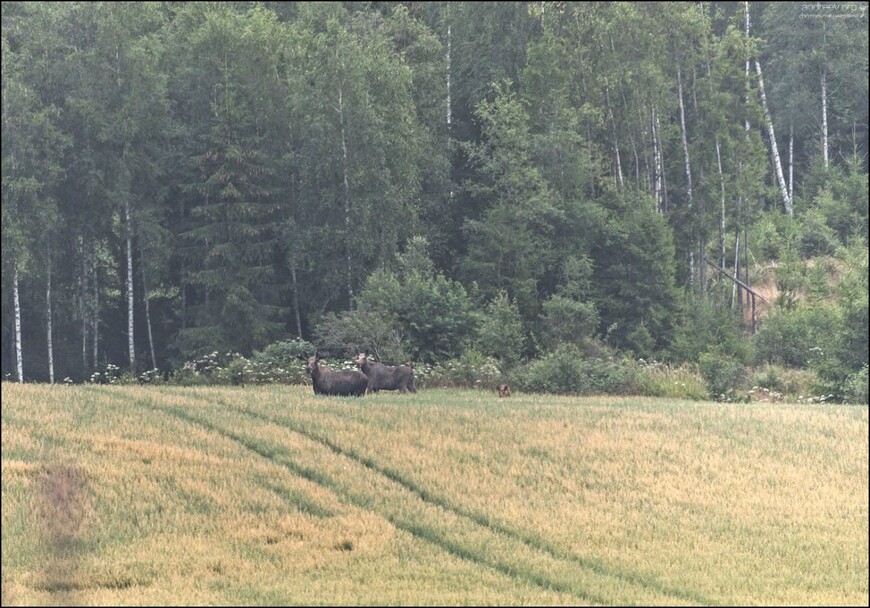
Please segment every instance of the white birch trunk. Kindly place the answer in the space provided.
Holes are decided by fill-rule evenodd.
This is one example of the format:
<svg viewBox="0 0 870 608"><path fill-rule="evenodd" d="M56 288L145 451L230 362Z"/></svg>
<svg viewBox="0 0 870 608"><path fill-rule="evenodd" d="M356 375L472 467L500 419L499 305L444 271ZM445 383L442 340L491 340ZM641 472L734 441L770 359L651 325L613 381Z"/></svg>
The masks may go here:
<svg viewBox="0 0 870 608"><path fill-rule="evenodd" d="M723 270L725 269L726 259L725 233L726 227L726 197L723 170L722 168L720 140L717 131L714 138L717 162L717 173L719 178L720 188L720 212L719 235L720 263L719 267ZM711 97L714 93L709 56L706 60L707 75ZM700 262L702 270L706 271L706 264L703 258ZM706 280L702 280L702 284L706 284ZM704 252L702 248L702 257Z"/></svg>
<svg viewBox="0 0 870 608"><path fill-rule="evenodd" d="M613 143L615 155L617 179L617 183L620 189L624 189L624 182L618 143L617 132L614 116L611 107L609 96L609 88L605 85L605 90L608 116L612 125L613 133Z"/></svg>
<svg viewBox="0 0 870 608"><path fill-rule="evenodd" d="M655 108L653 106L652 113L651 128L652 132L654 153L654 194L656 205L656 210L661 212L662 208L662 160L657 129L657 117Z"/></svg>
<svg viewBox="0 0 870 608"><path fill-rule="evenodd" d="M684 153L685 167L687 183L687 195L688 207L692 209L693 203L693 191L690 160L687 138L685 119L685 115L683 99L683 92L681 74L681 70L678 64L677 68L678 76L678 96L680 113L681 133L682 145Z"/></svg>
<svg viewBox="0 0 870 608"><path fill-rule="evenodd" d="M52 311L51 288L51 260L50 249L47 247L47 270L46 293L46 325L49 380L51 384L55 384L54 369L53 347L52 328Z"/></svg>
<svg viewBox="0 0 870 608"><path fill-rule="evenodd" d="M744 2L744 31L746 40L748 41L750 33L750 18L749 5L748 0ZM746 97L746 102L748 105L749 95L749 89L750 85L749 81L750 67L750 58L748 53L747 55L745 65L745 81L747 94ZM744 123L744 128L747 133L750 129L750 124L747 116Z"/></svg>
<svg viewBox="0 0 870 608"><path fill-rule="evenodd" d="M790 124L789 151L789 177L788 188L789 196L792 201L794 196L793 191L793 146L794 142L793 131L793 125Z"/></svg>
<svg viewBox="0 0 870 608"><path fill-rule="evenodd" d="M127 258L127 276L126 281L128 316L128 344L130 367L131 372L135 377L136 371L136 366L134 340L134 308L132 242L132 230L130 213L129 198L125 198L125 205L126 240ZM129 197L129 193L125 193L125 197Z"/></svg>
<svg viewBox="0 0 870 608"><path fill-rule="evenodd" d="M662 189L663 210L666 214L668 212L669 202L666 174L664 170L664 161L663 157L664 153L663 148L663 143L661 137L661 131L659 115L655 114L655 125L659 148L659 160L661 165L660 167L661 171L660 173Z"/></svg>
<svg viewBox="0 0 870 608"><path fill-rule="evenodd" d="M451 51L452 39L451 24L448 22L447 31L447 50L446 59L447 63L446 86L446 105L448 133L448 139L449 137L449 130L452 120L451 95L451 71L452 67L451 58ZM448 20L450 17L450 9L448 4Z"/></svg>
<svg viewBox="0 0 870 608"><path fill-rule="evenodd" d="M293 301L295 317L297 328L297 335L301 340L302 338L301 315L299 305L298 289L296 273L296 267L294 262L291 266L292 289L293 295Z"/></svg>
<svg viewBox="0 0 870 608"><path fill-rule="evenodd" d="M695 269L694 250L690 249L688 254L689 276L689 283L690 287L695 288Z"/></svg>
<svg viewBox="0 0 870 608"><path fill-rule="evenodd" d="M145 258L142 252L141 241L140 244L139 250L140 254L140 270L142 277L142 285L144 296L144 304L145 310L147 331L148 335L151 359L152 365L151 370L157 369L150 313L149 296L147 287Z"/></svg>
<svg viewBox="0 0 870 608"><path fill-rule="evenodd" d="M735 276L739 276L739 228L735 235L735 249L734 266L734 270ZM736 283L732 282L732 286L731 307L733 309L735 300L737 285Z"/></svg>
<svg viewBox="0 0 870 608"><path fill-rule="evenodd" d="M354 306L354 298L352 282L352 254L350 242L351 227L350 206L350 195L348 171L348 159L345 123L343 109L343 83L339 81L338 96L338 107L340 122L342 153L343 183L344 191L345 239L347 282L347 289L349 301L349 308L352 310Z"/></svg>
<svg viewBox="0 0 870 608"><path fill-rule="evenodd" d="M717 166L720 183L720 250L721 254L720 259L720 269L725 270L726 256L725 234L726 226L726 199L724 179L721 160L721 156L719 139L717 134L715 139L717 158Z"/></svg>
<svg viewBox="0 0 870 608"><path fill-rule="evenodd" d="M639 156L637 151L636 142L632 133L631 138L632 147L635 160L636 186L639 191L641 189L640 174L640 167Z"/></svg>
<svg viewBox="0 0 870 608"><path fill-rule="evenodd" d="M826 74L826 70L823 68L821 78L822 108L822 149L824 165L826 169L829 164L828 128L827 111L827 97Z"/></svg>
<svg viewBox="0 0 870 608"><path fill-rule="evenodd" d="M82 239L81 248L81 306L82 328L82 358L83 370L86 375L89 370L87 348L88 346L90 312L90 308L88 304L89 294L87 259L84 239Z"/></svg>
<svg viewBox="0 0 870 608"><path fill-rule="evenodd" d="M756 71L758 76L760 98L761 98L763 111L767 125L772 156L774 164L777 180L783 200L785 210L789 215L793 215L792 203L784 177L779 153L776 141L774 127L767 103L762 73L760 63L756 57L755 62Z"/></svg>
<svg viewBox="0 0 870 608"><path fill-rule="evenodd" d="M92 324L92 352L93 368L97 370L98 366L99 330L99 318L100 314L99 295L98 268L98 262L96 242L95 241L92 257L93 279L93 301Z"/></svg>
<svg viewBox="0 0 870 608"><path fill-rule="evenodd" d="M17 259L13 259L13 292L15 323L15 339L16 361L16 369L19 383L23 383L23 360L22 347L21 324L21 313L20 304L18 264Z"/></svg>
<svg viewBox="0 0 870 608"><path fill-rule="evenodd" d="M687 205L689 209L693 209L693 187L692 182L690 158L687 140L687 133L685 121L685 113L681 72L681 69L678 62L677 68L678 82L678 97L680 113L681 135L682 145L684 153L684 157L686 176ZM694 253L690 248L689 255L689 285L694 287L695 283Z"/></svg>

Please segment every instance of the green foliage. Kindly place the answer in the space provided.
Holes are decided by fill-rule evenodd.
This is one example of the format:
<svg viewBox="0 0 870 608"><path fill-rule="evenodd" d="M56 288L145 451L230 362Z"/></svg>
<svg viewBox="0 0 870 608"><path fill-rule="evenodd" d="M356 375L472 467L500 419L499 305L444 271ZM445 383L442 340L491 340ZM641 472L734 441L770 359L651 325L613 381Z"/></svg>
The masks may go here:
<svg viewBox="0 0 870 608"><path fill-rule="evenodd" d="M600 323L598 310L593 300L593 261L587 256L569 256L564 262L557 293L543 302L541 317L544 340L552 350L559 343L571 343L580 346L588 345L596 333Z"/></svg>
<svg viewBox="0 0 870 608"><path fill-rule="evenodd" d="M784 224L789 221L788 217L778 211L768 211L761 214L757 221L752 228L752 233L756 235L755 239L758 243L755 247L756 254L760 260L775 260L779 258L783 240Z"/></svg>
<svg viewBox="0 0 870 608"><path fill-rule="evenodd" d="M860 372L868 360L868 268L866 247L859 245L838 253L839 262L844 268L834 292L835 297L833 301L813 297L804 305L778 309L766 319L759 332L754 338L757 362L765 362L795 367L808 367L819 376L816 391L837 399L843 398L850 377Z"/></svg>
<svg viewBox="0 0 870 608"><path fill-rule="evenodd" d="M812 307L800 306L793 309L777 309L767 317L757 333L753 338L756 362L783 365L793 367L804 367L823 356L829 349L831 339L841 331L842 324L835 310L829 306L821 305Z"/></svg>
<svg viewBox="0 0 870 608"><path fill-rule="evenodd" d="M279 372L295 346L265 348L291 329L337 357L368 350L386 362L483 366L474 351L508 371L529 357L575 347L585 365L610 360L610 350L690 364L708 352L748 364L755 343L759 361L803 368L831 398L846 398L867 361L866 255L868 235L866 30L859 19L804 19L786 6L754 3L750 37L743 31L742 5L589 3L264 3L5 3L3 13L3 145L2 158L3 376L13 372L16 360L16 306L21 317L25 379L48 379L47 334L51 320L55 376L106 381L106 362L127 362L129 340L135 338L141 369L149 335L161 370L217 352L253 355L221 362L221 374L188 374L187 381L253 382ZM712 281L698 290L703 254L732 265L737 248L742 268L776 275L778 309L753 340ZM783 160L794 170L794 218L784 213L763 138L768 138L755 75L745 76L745 60L760 57ZM826 84L828 158L821 158L821 76ZM684 108L677 102L677 69L682 77ZM688 200L687 163L691 165L693 200ZM123 381L158 382L147 373ZM682 299L690 284L699 296Z"/></svg>
<svg viewBox="0 0 870 608"><path fill-rule="evenodd" d="M833 200L827 191L821 192L815 206L806 210L798 221L801 225L799 251L802 258L808 258L833 254L839 244L836 233L829 227L823 206L832 206Z"/></svg>
<svg viewBox="0 0 870 608"><path fill-rule="evenodd" d="M358 299L358 309L337 315L327 313L315 329L318 345L326 351L351 355L368 350L385 363L398 364L409 360L434 363L458 356L473 337L479 315L463 286L439 273L421 271L420 267L431 268L425 257L415 254L401 259L406 270L400 274L384 269L377 270L368 279Z"/></svg>
<svg viewBox="0 0 870 608"><path fill-rule="evenodd" d="M297 383L306 383L307 377L304 367L300 365L299 356L312 356L316 350L313 344L307 341L297 338L272 342L261 351L255 351L250 360L251 367L259 373L261 377L272 378L277 382Z"/></svg>
<svg viewBox="0 0 870 608"><path fill-rule="evenodd" d="M585 358L582 351L576 345L562 344L548 354L517 369L511 376L511 384L521 390L533 392L543 392L565 394L619 394L626 390L631 380L631 372L629 367L605 357Z"/></svg>
<svg viewBox="0 0 870 608"><path fill-rule="evenodd" d="M310 342L297 338L278 341L268 345L261 351L255 351L251 359L252 362L260 364L287 365L291 364L300 356L305 355L310 356L314 354L315 348Z"/></svg>
<svg viewBox="0 0 870 608"><path fill-rule="evenodd" d="M751 341L745 336L741 316L738 311L730 309L724 302L718 301L715 297L701 298L693 294L685 294L680 302L679 315L675 324L674 338L668 350L672 358L677 361L698 361L701 354L712 349L727 353L743 363L749 363L751 358Z"/></svg>
<svg viewBox="0 0 870 608"><path fill-rule="evenodd" d="M397 311L397 315L402 327L406 329L409 342L409 351L413 359L431 363L455 356L464 350L464 345L472 336L478 321L478 316L466 291L461 284L440 274L428 277L414 272L403 281L403 298Z"/></svg>
<svg viewBox="0 0 870 608"><path fill-rule="evenodd" d="M282 361L280 354L274 359L259 353L257 357L249 359L236 352L219 353L215 351L197 359L186 361L181 368L172 373L168 383L183 386L227 385L236 386L251 384L304 384L309 382L303 363L297 360ZM301 345L280 344L270 352L277 353L285 353L289 350Z"/></svg>
<svg viewBox="0 0 870 608"><path fill-rule="evenodd" d="M494 100L481 102L476 112L483 126L483 140L480 144L468 143L465 148L471 166L479 172L479 178L467 186L469 193L484 206L482 217L466 219L465 227L469 240L468 252L462 263L465 276L476 281L484 295L493 298L503 289L515 300L526 321L531 321L537 311L537 284L541 276L553 271L558 258L553 246L557 223L565 217L559 199L546 183L532 157L529 113L524 103L512 90L510 81L493 86Z"/></svg>
<svg viewBox="0 0 870 608"><path fill-rule="evenodd" d="M780 246L779 260L775 270L775 276L778 293L776 303L779 308L790 310L797 306L799 292L803 289L806 268L800 257L799 251L801 236L799 224L789 218L785 225L785 229Z"/></svg>
<svg viewBox="0 0 870 608"><path fill-rule="evenodd" d="M554 295L542 304L542 324L546 341L552 348L561 343L581 345L591 340L600 323L600 318L594 302L582 302L560 295Z"/></svg>
<svg viewBox="0 0 870 608"><path fill-rule="evenodd" d="M772 394L798 401L802 399L810 398L815 390L818 380L816 375L812 370L791 368L772 364L765 364L752 372L749 379L749 384L753 387L750 391L755 399L758 399L762 391L766 391L768 395Z"/></svg>
<svg viewBox="0 0 870 608"><path fill-rule="evenodd" d="M492 390L503 381L504 376L497 359L485 355L470 347L460 357L447 360L434 365L426 364L415 365L415 383L418 388L474 388Z"/></svg>
<svg viewBox="0 0 870 608"><path fill-rule="evenodd" d="M870 380L868 380L868 365L866 362L860 370L847 376L843 391L843 399L848 403L868 404L868 386L870 386Z"/></svg>
<svg viewBox="0 0 870 608"><path fill-rule="evenodd" d="M738 393L746 388L747 378L747 369L743 364L730 355L717 352L705 352L698 358L698 364L701 375L706 383L711 398L722 401L733 401L738 399Z"/></svg>
<svg viewBox="0 0 870 608"><path fill-rule="evenodd" d="M685 364L675 367L665 363L656 361L649 362L639 359L631 375L630 393L633 394L654 397L665 397L679 399L702 400L708 399L709 393L705 380L699 373L695 365Z"/></svg>
<svg viewBox="0 0 870 608"><path fill-rule="evenodd" d="M870 335L868 328L868 250L866 245L859 244L841 252L840 257L845 268L836 289L836 303L821 310L830 309L831 325L829 333L824 336L824 348L808 363L819 374L821 389L837 398L843 398L846 392L856 394L852 379L860 377L861 370L868 362L868 342Z"/></svg>
<svg viewBox="0 0 870 608"><path fill-rule="evenodd" d="M672 316L677 304L673 261L674 257L673 237L663 217L654 210L646 198L631 199L621 196L609 195L605 197L607 217L600 240L592 248L592 257L595 262L594 278L597 306L600 313L602 326L614 329L608 333L608 340L617 347L648 349L649 345L637 340L639 327L643 326L653 338L655 348L663 348L670 340Z"/></svg>
<svg viewBox="0 0 870 608"><path fill-rule="evenodd" d="M508 369L519 363L525 344L525 334L519 310L515 302L511 301L506 292L500 292L487 306L478 329L475 343L483 354L494 357L502 362Z"/></svg>

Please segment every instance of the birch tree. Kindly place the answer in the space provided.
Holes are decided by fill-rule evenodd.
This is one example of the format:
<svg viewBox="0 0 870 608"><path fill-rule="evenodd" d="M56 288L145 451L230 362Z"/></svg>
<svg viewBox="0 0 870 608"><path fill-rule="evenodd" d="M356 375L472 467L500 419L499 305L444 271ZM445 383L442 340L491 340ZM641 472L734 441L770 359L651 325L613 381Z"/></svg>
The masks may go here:
<svg viewBox="0 0 870 608"><path fill-rule="evenodd" d="M50 272L42 275L51 254L45 247L45 231L50 234L56 215L53 191L61 175L60 157L68 141L56 127L57 113L54 108L45 104L36 91L26 80L31 49L26 38L17 41L4 30L2 45L3 68L2 73L2 255L5 279L10 276L13 298L14 318L13 327L16 377L19 382L24 382L24 341L22 323L22 290L24 277L44 277L50 281ZM53 352L49 344L49 369L53 368ZM44 302L50 310L50 298ZM16 54L13 44L20 46Z"/></svg>

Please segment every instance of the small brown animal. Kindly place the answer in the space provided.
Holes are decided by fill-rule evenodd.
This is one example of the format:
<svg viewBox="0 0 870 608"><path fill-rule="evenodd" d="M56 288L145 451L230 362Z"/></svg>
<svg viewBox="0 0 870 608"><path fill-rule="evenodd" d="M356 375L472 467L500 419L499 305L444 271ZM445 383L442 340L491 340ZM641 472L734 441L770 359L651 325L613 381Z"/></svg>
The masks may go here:
<svg viewBox="0 0 870 608"><path fill-rule="evenodd" d="M509 385L505 384L499 384L498 389L499 397L508 397L511 395L511 391Z"/></svg>

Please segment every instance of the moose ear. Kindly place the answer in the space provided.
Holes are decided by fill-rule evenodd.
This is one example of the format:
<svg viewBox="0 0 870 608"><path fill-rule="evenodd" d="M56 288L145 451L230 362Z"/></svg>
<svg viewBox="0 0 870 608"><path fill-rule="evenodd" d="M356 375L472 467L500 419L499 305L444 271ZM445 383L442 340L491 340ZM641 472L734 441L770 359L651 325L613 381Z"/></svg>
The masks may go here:
<svg viewBox="0 0 870 608"><path fill-rule="evenodd" d="M307 360L308 359L308 355L305 353L298 353L296 356L296 358L303 360Z"/></svg>

